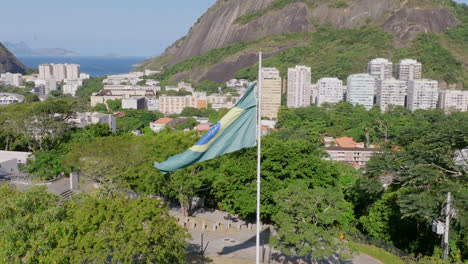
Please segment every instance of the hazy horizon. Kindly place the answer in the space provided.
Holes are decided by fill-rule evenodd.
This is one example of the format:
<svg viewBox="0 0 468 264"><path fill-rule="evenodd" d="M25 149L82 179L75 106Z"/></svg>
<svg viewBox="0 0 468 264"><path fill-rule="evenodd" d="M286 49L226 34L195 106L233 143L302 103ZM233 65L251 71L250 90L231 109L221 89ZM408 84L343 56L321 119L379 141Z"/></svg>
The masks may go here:
<svg viewBox="0 0 468 264"><path fill-rule="evenodd" d="M216 0L199 0L195 1L183 0L166 1L162 0L142 0L133 2L122 0L103 0L97 1L87 0L75 1L72 5L69 1L53 0L44 0L40 1L29 1L26 9L24 2L8 1L2 4L2 9L9 11L2 13L3 21L17 21L9 24L15 27L3 27L0 36L0 41L17 43L23 41L32 49L53 48L61 48L76 52L83 56L102 56L108 54L116 54L122 56L148 57L157 55L176 40L186 34L190 28L205 11L213 4Z"/></svg>

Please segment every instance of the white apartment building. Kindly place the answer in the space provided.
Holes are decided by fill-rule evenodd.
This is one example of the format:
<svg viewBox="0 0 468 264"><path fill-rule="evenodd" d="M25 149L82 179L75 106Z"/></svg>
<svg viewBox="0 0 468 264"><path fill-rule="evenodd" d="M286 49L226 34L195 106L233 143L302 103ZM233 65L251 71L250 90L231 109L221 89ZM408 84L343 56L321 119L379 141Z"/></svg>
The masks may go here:
<svg viewBox="0 0 468 264"><path fill-rule="evenodd" d="M188 96L171 96L163 95L159 97L159 111L165 114L180 114L183 110L184 108L188 106L188 101L187 97L190 97Z"/></svg>
<svg viewBox="0 0 468 264"><path fill-rule="evenodd" d="M266 117L270 119L276 119L281 105L281 95L282 79L279 72L276 68L262 68L261 75L262 80L261 95L261 113L262 117Z"/></svg>
<svg viewBox="0 0 468 264"><path fill-rule="evenodd" d="M75 97L77 89L81 86L82 86L82 81L81 79L77 79L71 80L67 79L66 81L65 79L65 84L63 85L62 90L63 94L69 94Z"/></svg>
<svg viewBox="0 0 468 264"><path fill-rule="evenodd" d="M78 127L82 128L92 124L96 124L100 123L103 124L107 124L109 127L111 132L115 133L116 131L116 119L113 115L109 114L105 114L96 112L76 112L73 117L68 120L68 123L76 127Z"/></svg>
<svg viewBox="0 0 468 264"><path fill-rule="evenodd" d="M84 79L89 79L90 77L90 75L85 73L80 73L79 78L79 79L86 80Z"/></svg>
<svg viewBox="0 0 468 264"><path fill-rule="evenodd" d="M208 96L207 97L207 103L210 104L212 109L218 110L222 108L231 108L239 101L241 97L237 96L227 95L212 94Z"/></svg>
<svg viewBox="0 0 468 264"><path fill-rule="evenodd" d="M441 90L439 92L438 107L445 110L445 112L459 111L464 112L464 111L468 111L468 90Z"/></svg>
<svg viewBox="0 0 468 264"><path fill-rule="evenodd" d="M66 68L64 64L52 64L53 72L53 76L54 76L56 81L59 82L60 82L66 79L67 75L66 74Z"/></svg>
<svg viewBox="0 0 468 264"><path fill-rule="evenodd" d="M306 66L297 66L294 68L288 68L288 78L287 106L291 108L304 107L310 106L311 102L311 68Z"/></svg>
<svg viewBox="0 0 468 264"><path fill-rule="evenodd" d="M374 97L376 89L376 81L374 77L368 74L353 74L348 77L347 82L347 89L346 100L354 105L362 105L368 110L372 108L374 103Z"/></svg>
<svg viewBox="0 0 468 264"><path fill-rule="evenodd" d="M399 80L406 80L421 79L422 77L422 64L416 60L412 59L405 59L400 61L397 65L396 71L396 75Z"/></svg>
<svg viewBox="0 0 468 264"><path fill-rule="evenodd" d="M45 89L46 93L46 95L48 95L52 92L51 91L57 90L57 85L54 79L52 78L48 78L50 79L46 79Z"/></svg>
<svg viewBox="0 0 468 264"><path fill-rule="evenodd" d="M379 104L382 111L388 111L390 106L405 106L405 101L407 93L407 82L403 80L397 80L393 78L392 79L382 80L377 80L377 98L376 102Z"/></svg>
<svg viewBox="0 0 468 264"><path fill-rule="evenodd" d="M342 81L337 78L322 78L317 81L316 87L317 93L316 105L320 106L324 103L329 103L334 104L339 102L343 100L343 88Z"/></svg>
<svg viewBox="0 0 468 264"><path fill-rule="evenodd" d="M20 166L26 163L32 154L29 152L4 151L0 151L0 176L3 176L11 174L15 174L20 172Z"/></svg>
<svg viewBox="0 0 468 264"><path fill-rule="evenodd" d="M419 80L409 80L408 85L407 108L413 111L420 109L431 109L436 108L438 99L438 82L434 80L426 79Z"/></svg>
<svg viewBox="0 0 468 264"><path fill-rule="evenodd" d="M0 106L3 106L15 103L20 103L24 101L24 96L18 94L10 93L0 93Z"/></svg>
<svg viewBox="0 0 468 264"><path fill-rule="evenodd" d="M90 75L86 75L81 76L80 69L80 65L76 64L57 64L51 63L53 64L43 64L39 65L39 73L38 77L42 80L47 80L53 77L57 82L60 82L67 79L68 80L84 79L88 79Z"/></svg>
<svg viewBox="0 0 468 264"><path fill-rule="evenodd" d="M207 108L208 104L206 93L202 92L195 92L191 95L181 96L169 96L164 94L159 97L159 111L165 114L180 114L184 108L189 107L193 107L199 109L203 108Z"/></svg>
<svg viewBox="0 0 468 264"><path fill-rule="evenodd" d="M392 78L393 74L393 63L390 61L386 59L382 58L378 58L371 60L368 64L368 74L372 76L377 80L383 80L387 79Z"/></svg>
<svg viewBox="0 0 468 264"><path fill-rule="evenodd" d="M153 111L159 111L159 100L155 98L147 97L145 101L146 106L145 107L146 110Z"/></svg>
<svg viewBox="0 0 468 264"><path fill-rule="evenodd" d="M17 87L22 86L23 83L22 78L22 74L18 73L12 73L8 72L6 73L5 73L3 78L4 80L5 85L15 86Z"/></svg>
<svg viewBox="0 0 468 264"><path fill-rule="evenodd" d="M146 76L152 75L160 73L160 71L156 71L145 69L147 70L144 70L143 74Z"/></svg>
<svg viewBox="0 0 468 264"><path fill-rule="evenodd" d="M53 75L53 68L51 64L43 64L39 65L39 79L43 80L50 79Z"/></svg>
<svg viewBox="0 0 468 264"><path fill-rule="evenodd" d="M185 82L183 81L178 83L178 88L179 90L183 89L188 92L194 92L194 90L191 84L192 83Z"/></svg>
<svg viewBox="0 0 468 264"><path fill-rule="evenodd" d="M80 65L76 64L65 64L66 76L65 80L66 79L71 80L75 80L80 78Z"/></svg>
<svg viewBox="0 0 468 264"><path fill-rule="evenodd" d="M128 98L123 98L122 101L122 109L145 109L146 107L145 97L130 97Z"/></svg>
<svg viewBox="0 0 468 264"><path fill-rule="evenodd" d="M105 89L93 94L91 97L91 106L93 107L99 104L106 104L107 100L121 99L125 98L138 97L152 98L156 98L156 91L149 89Z"/></svg>
<svg viewBox="0 0 468 264"><path fill-rule="evenodd" d="M143 79L140 78L144 75L143 72L129 72L131 73L112 75L108 75L106 79L102 80L104 84L110 84L119 85L123 83L126 83L135 84Z"/></svg>

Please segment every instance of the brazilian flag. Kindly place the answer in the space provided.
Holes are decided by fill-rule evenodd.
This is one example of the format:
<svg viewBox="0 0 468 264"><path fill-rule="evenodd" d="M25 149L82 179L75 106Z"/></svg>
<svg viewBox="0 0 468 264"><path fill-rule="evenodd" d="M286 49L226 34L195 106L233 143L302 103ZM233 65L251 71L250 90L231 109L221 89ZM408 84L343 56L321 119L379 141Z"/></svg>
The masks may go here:
<svg viewBox="0 0 468 264"><path fill-rule="evenodd" d="M252 84L246 91L244 95L240 100L220 121L213 125L207 133L192 147L183 153L170 157L164 162L155 162L154 166L164 173L172 172L186 167L196 163L211 159L221 155L239 150L243 148L252 147L256 145L256 113L257 109L254 88L256 84Z"/></svg>

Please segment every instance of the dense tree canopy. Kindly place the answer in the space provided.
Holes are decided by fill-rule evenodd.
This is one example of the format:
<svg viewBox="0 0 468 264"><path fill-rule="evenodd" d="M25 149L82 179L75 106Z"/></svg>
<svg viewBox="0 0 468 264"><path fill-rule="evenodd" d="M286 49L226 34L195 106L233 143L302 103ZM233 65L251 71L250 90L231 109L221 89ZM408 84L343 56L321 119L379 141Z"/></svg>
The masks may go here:
<svg viewBox="0 0 468 264"><path fill-rule="evenodd" d="M175 222L174 218L169 217L167 208L158 200L150 198L128 199L121 196L115 196L111 198L86 195L80 195L65 203L57 203L59 197L47 193L43 188L35 188L22 192L18 192L4 185L0 189L1 202L0 211L0 258L8 263L165 263L183 263L185 258L186 238L186 232Z"/></svg>

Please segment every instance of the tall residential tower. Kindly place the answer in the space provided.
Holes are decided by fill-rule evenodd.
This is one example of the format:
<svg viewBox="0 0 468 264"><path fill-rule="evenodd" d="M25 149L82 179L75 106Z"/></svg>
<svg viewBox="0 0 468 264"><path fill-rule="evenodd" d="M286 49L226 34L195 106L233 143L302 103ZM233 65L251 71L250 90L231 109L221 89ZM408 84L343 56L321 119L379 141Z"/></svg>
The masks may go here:
<svg viewBox="0 0 468 264"><path fill-rule="evenodd" d="M262 96L261 101L262 99L261 112L262 116L272 119L276 119L279 109L281 105L281 94L282 80L279 71L275 68L262 68Z"/></svg>
<svg viewBox="0 0 468 264"><path fill-rule="evenodd" d="M288 80L287 106L291 108L304 107L310 106L311 102L311 68L304 66L297 66L294 68L288 68Z"/></svg>
<svg viewBox="0 0 468 264"><path fill-rule="evenodd" d="M438 99L438 82L434 80L426 79L419 80L409 80L408 85L407 108L413 111L420 109L431 109L436 108Z"/></svg>
<svg viewBox="0 0 468 264"><path fill-rule="evenodd" d="M416 60L410 59L405 59L400 61L397 65L396 71L396 75L399 80L406 80L421 79L422 75L422 64Z"/></svg>
<svg viewBox="0 0 468 264"><path fill-rule="evenodd" d="M316 105L320 106L324 103L337 103L343 100L343 88L342 81L337 78L322 78L317 81L316 90L317 88L317 100Z"/></svg>
<svg viewBox="0 0 468 264"><path fill-rule="evenodd" d="M346 100L351 103L355 105L362 105L368 110L372 108L374 103L374 97L376 89L376 81L374 77L368 74L353 74L348 77L347 82L347 91Z"/></svg>
<svg viewBox="0 0 468 264"><path fill-rule="evenodd" d="M371 60L368 64L368 74L372 76L377 80L383 80L392 78L393 74L393 63L390 61L386 59L382 58L378 58Z"/></svg>

